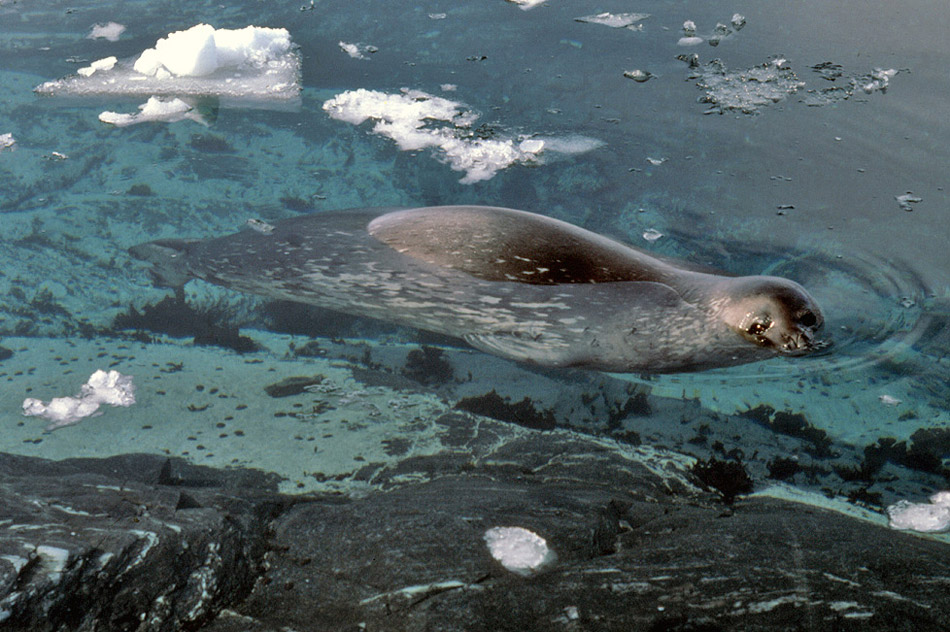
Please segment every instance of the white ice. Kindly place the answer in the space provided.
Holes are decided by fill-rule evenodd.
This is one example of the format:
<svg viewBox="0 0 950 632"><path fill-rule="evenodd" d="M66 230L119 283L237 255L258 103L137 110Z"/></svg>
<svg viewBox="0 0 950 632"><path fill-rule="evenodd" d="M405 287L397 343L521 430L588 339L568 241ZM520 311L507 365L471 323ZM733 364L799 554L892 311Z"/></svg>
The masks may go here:
<svg viewBox="0 0 950 632"><path fill-rule="evenodd" d="M369 59L368 55L377 51L376 47L370 45L349 43L341 41L338 44L341 50L349 55L351 58L363 60Z"/></svg>
<svg viewBox="0 0 950 632"><path fill-rule="evenodd" d="M124 25L114 22L109 22L105 24L95 24L86 38L91 39L106 39L107 41L114 42L118 41L121 35L126 29Z"/></svg>
<svg viewBox="0 0 950 632"><path fill-rule="evenodd" d="M905 499L887 507L891 528L903 530L911 530L921 532L941 532L950 530L950 491L942 491L931 495L929 503L913 503Z"/></svg>
<svg viewBox="0 0 950 632"><path fill-rule="evenodd" d="M113 56L103 58L91 63L90 66L81 68L76 71L81 77L88 77L99 71L110 70L115 66L118 60Z"/></svg>
<svg viewBox="0 0 950 632"><path fill-rule="evenodd" d="M544 538L526 529L519 527L494 527L487 530L484 535L490 554L508 570L519 574L526 575L535 571L554 560L555 555L548 546Z"/></svg>
<svg viewBox="0 0 950 632"><path fill-rule="evenodd" d="M0 134L0 151L3 151L5 149L12 148L16 143L16 141L11 133Z"/></svg>
<svg viewBox="0 0 950 632"><path fill-rule="evenodd" d="M107 111L100 113L99 120L117 127L123 127L146 122L160 122L171 123L189 119L204 125L209 124L193 106L180 98L163 99L158 97L151 97L146 103L139 106L139 112L130 114Z"/></svg>
<svg viewBox="0 0 950 632"><path fill-rule="evenodd" d="M587 23L604 25L613 28L618 28L629 27L649 17L651 14L641 13L624 13L612 14L608 12L575 18L575 21Z"/></svg>
<svg viewBox="0 0 950 632"><path fill-rule="evenodd" d="M466 172L461 182L467 184L490 179L499 171L515 163L536 162L543 151L574 153L591 150L604 144L598 140L581 137L571 137L564 139L533 137L535 136L478 138L471 135L470 130L478 117L461 103L416 90L404 90L397 94L360 89L342 93L324 103L323 108L332 118L358 125L368 120L374 120L373 132L394 140L401 151L434 149L453 170Z"/></svg>
<svg viewBox="0 0 950 632"><path fill-rule="evenodd" d="M22 406L24 415L41 417L51 421L46 430L51 431L64 426L75 424L84 418L97 414L99 407L103 404L126 407L135 403L134 386L131 376L125 376L114 370L109 371L97 370L90 377L86 384L82 385L80 392L76 397L66 397L54 398L47 404L37 399L31 398L25 399Z"/></svg>
<svg viewBox="0 0 950 632"><path fill-rule="evenodd" d="M299 97L300 60L287 29L250 26L240 29L217 29L207 24L200 24L185 30L171 33L133 59L119 61L108 68L95 68L91 71L42 84L35 89L38 93L52 95L202 95L259 99L294 99Z"/></svg>
<svg viewBox="0 0 950 632"><path fill-rule="evenodd" d="M520 9L525 10L529 10L546 2L546 0L505 0L511 3L518 5Z"/></svg>

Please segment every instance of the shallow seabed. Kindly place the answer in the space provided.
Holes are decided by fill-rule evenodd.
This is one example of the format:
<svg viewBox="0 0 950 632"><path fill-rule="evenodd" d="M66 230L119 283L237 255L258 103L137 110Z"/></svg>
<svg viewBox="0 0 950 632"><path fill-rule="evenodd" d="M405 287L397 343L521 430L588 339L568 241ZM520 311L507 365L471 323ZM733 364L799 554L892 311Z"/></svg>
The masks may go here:
<svg viewBox="0 0 950 632"><path fill-rule="evenodd" d="M384 0L293 2L45 2L0 0L0 346L13 352L0 360L0 451L56 459L142 452L182 456L202 465L255 467L283 475L282 490L369 493L374 485L365 465L439 452L432 421L462 399L494 391L516 403L527 397L540 415L549 410L559 427L707 458L742 460L760 490L780 480L851 500L877 511L901 498L917 501L948 485L950 449L950 228L950 120L945 114L950 85L950 4L945 2L873 3L647 2L551 0L528 11L506 1L401 3ZM194 282L186 287L187 305L159 313L149 309L167 296L126 249L158 238L216 236L236 231L250 218L269 220L339 208L463 203L505 206L549 214L655 252L734 273L787 275L805 285L824 307L829 348L814 356L676 376L610 376L574 371L533 371L415 332L279 305ZM302 58L302 93L298 104L214 102L203 106L204 124L193 120L115 127L99 121L101 111L135 112L144 98L39 96L32 89L106 56L133 57L167 34L203 22L225 29L253 25L288 28ZM405 88L451 99L477 115L478 138L575 140L585 151L544 152L482 179L467 177L436 150L401 151L392 139L330 116L322 105L339 94L361 88L395 95ZM139 402L44 435L44 421L21 416L22 399L73 395L96 368L134 376ZM236 329L256 343L254 351L191 344L208 322ZM442 380L414 369L406 359L422 342L440 348L453 376ZM300 395L274 399L263 388L290 376L322 376ZM650 13L624 29L575 19L607 11ZM113 21L127 26L117 42L86 38L94 24ZM687 19L703 43L681 46ZM341 41L367 52L351 58ZM715 46L717 22L726 26Z"/></svg>

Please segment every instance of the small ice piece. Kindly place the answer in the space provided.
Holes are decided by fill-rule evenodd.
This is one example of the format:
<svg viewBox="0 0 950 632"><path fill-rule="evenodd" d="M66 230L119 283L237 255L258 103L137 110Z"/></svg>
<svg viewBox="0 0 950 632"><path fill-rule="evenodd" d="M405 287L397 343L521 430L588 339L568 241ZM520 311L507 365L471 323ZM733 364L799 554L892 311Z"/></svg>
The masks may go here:
<svg viewBox="0 0 950 632"><path fill-rule="evenodd" d="M158 97L151 97L146 103L139 106L139 112L130 114L107 111L100 113L99 120L117 127L124 127L136 124L150 122L159 122L172 123L184 120L191 120L206 126L209 124L193 105L179 98L165 99Z"/></svg>
<svg viewBox="0 0 950 632"><path fill-rule="evenodd" d="M655 229L652 228L645 231L642 235L643 239L649 242L654 242L663 237L663 233L662 233Z"/></svg>
<svg viewBox="0 0 950 632"><path fill-rule="evenodd" d="M519 145L520 150L530 154L536 154L541 152L545 146L545 142L542 140L533 138L529 138L522 141Z"/></svg>
<svg viewBox="0 0 950 632"><path fill-rule="evenodd" d="M121 35L126 29L124 25L111 21L105 24L95 24L87 36L88 39L106 39L107 41L114 42L118 41Z"/></svg>
<svg viewBox="0 0 950 632"><path fill-rule="evenodd" d="M650 14L642 13L622 13L614 14L607 12L575 18L577 22L596 24L607 26L613 28L621 28L630 27L650 17Z"/></svg>
<svg viewBox="0 0 950 632"><path fill-rule="evenodd" d="M508 570L521 575L529 575L554 560L555 554L549 548L544 538L526 529L519 527L492 527L485 532L484 537L492 557L499 562Z"/></svg>
<svg viewBox="0 0 950 632"><path fill-rule="evenodd" d="M52 431L60 427L76 424L83 418L98 414L99 407L103 404L126 407L135 403L133 378L122 374L114 370L109 371L97 370L90 377L86 384L82 385L80 392L76 397L67 397L53 398L47 405L38 399L30 398L25 399L22 406L24 416L38 416L53 422L47 426L46 431Z"/></svg>
<svg viewBox="0 0 950 632"><path fill-rule="evenodd" d="M939 502L935 503L932 496L930 503L915 503L905 500L901 500L894 504L887 507L886 511L889 517L889 527L896 529L931 533L950 530L950 503L944 502L943 494L948 492L942 492L937 495Z"/></svg>
<svg viewBox="0 0 950 632"><path fill-rule="evenodd" d="M922 201L922 198L913 194L913 193L909 191L902 195L895 196L895 198L898 202L901 209L908 212L913 211L912 204L916 204Z"/></svg>
<svg viewBox="0 0 950 632"><path fill-rule="evenodd" d="M668 160L667 158L654 158L648 156L646 159L651 165L656 166L660 166Z"/></svg>
<svg viewBox="0 0 950 632"><path fill-rule="evenodd" d="M888 406L898 406L903 401L887 394L883 394L879 396L879 400L883 405Z"/></svg>
<svg viewBox="0 0 950 632"><path fill-rule="evenodd" d="M447 15L446 13L430 13L429 12L428 17L433 20L439 20L446 19Z"/></svg>
<svg viewBox="0 0 950 632"><path fill-rule="evenodd" d="M742 15L736 12L731 19L731 23L736 31L741 30L746 24L746 18Z"/></svg>
<svg viewBox="0 0 950 632"><path fill-rule="evenodd" d="M654 77L653 73L639 69L624 71L623 74L624 77L631 79L639 83L645 82Z"/></svg>
<svg viewBox="0 0 950 632"><path fill-rule="evenodd" d="M351 57L351 58L364 60L369 59L367 53L370 54L377 52L378 48L370 45L347 43L340 40L339 47Z"/></svg>
<svg viewBox="0 0 950 632"><path fill-rule="evenodd" d="M88 77L101 70L111 70L116 64L118 60L115 56L110 56L91 63L90 66L78 69L77 72L81 77Z"/></svg>
<svg viewBox="0 0 950 632"><path fill-rule="evenodd" d="M505 0L508 2L518 5L521 10L529 10L534 8L544 3L547 0Z"/></svg>
<svg viewBox="0 0 950 632"><path fill-rule="evenodd" d="M677 45L687 47L691 46L695 46L703 43L703 38L694 36L684 36L677 41Z"/></svg>
<svg viewBox="0 0 950 632"><path fill-rule="evenodd" d="M246 225L258 232L264 234L269 234L273 232L276 227L260 219L251 218L246 221Z"/></svg>
<svg viewBox="0 0 950 632"><path fill-rule="evenodd" d="M452 92L456 91L458 86L455 84L446 83L440 85L440 90L444 92Z"/></svg>
<svg viewBox="0 0 950 632"><path fill-rule="evenodd" d="M683 24L682 29L685 37L691 37L695 35L696 31L696 25L694 21L690 20L686 20Z"/></svg>
<svg viewBox="0 0 950 632"><path fill-rule="evenodd" d="M0 134L0 151L7 149L12 149L16 143L16 141L11 133Z"/></svg>

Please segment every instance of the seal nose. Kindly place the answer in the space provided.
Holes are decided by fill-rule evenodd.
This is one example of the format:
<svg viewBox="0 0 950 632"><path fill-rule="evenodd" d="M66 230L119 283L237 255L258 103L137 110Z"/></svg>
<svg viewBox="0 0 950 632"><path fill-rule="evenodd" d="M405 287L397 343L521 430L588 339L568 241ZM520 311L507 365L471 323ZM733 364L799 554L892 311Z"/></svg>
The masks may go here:
<svg viewBox="0 0 950 632"><path fill-rule="evenodd" d="M795 331L786 337L784 345L785 352L790 354L797 355L807 353L815 347L813 328L803 327Z"/></svg>

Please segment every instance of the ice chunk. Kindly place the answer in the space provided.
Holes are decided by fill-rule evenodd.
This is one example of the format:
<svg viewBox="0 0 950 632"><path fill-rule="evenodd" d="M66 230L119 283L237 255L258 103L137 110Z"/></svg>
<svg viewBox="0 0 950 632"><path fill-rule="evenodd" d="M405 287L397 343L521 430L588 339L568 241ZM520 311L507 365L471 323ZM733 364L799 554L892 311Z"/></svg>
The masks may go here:
<svg viewBox="0 0 950 632"><path fill-rule="evenodd" d="M680 46L695 46L703 43L704 40L700 37L694 36L685 36L680 38L676 43Z"/></svg>
<svg viewBox="0 0 950 632"><path fill-rule="evenodd" d="M287 29L251 26L241 29L217 29L207 24L199 24L189 29L171 33L157 41L155 47L147 49L134 59L118 61L108 68L103 67L81 74L42 84L35 89L39 94L58 95L128 95L169 96L202 95L251 99L299 99L300 60Z"/></svg>
<svg viewBox="0 0 950 632"><path fill-rule="evenodd" d="M704 66L696 85L704 90L706 94L699 100L714 105L710 112L737 111L748 114L756 113L761 107L781 101L806 86L788 66L784 58L775 58L765 63L745 70L728 71L720 60L713 60Z"/></svg>
<svg viewBox="0 0 950 632"><path fill-rule="evenodd" d="M16 141L11 133L0 134L0 151L2 151L9 148L13 148L16 143Z"/></svg>
<svg viewBox="0 0 950 632"><path fill-rule="evenodd" d="M913 211L912 204L916 204L921 202L922 198L910 192L894 197L898 202L900 208L905 211L909 212Z"/></svg>
<svg viewBox="0 0 950 632"><path fill-rule="evenodd" d="M559 151L557 140L544 138L521 139L516 145L516 139L492 134L474 134L471 129L479 115L465 109L464 104L416 90L405 89L397 94L360 89L342 93L324 103L323 108L332 118L358 125L368 120L374 121L373 131L396 142L400 150L407 151L434 149L452 169L465 172L462 183L468 184L492 178L498 171L518 162L535 162L542 150ZM588 138L585 150L596 147L600 141Z"/></svg>
<svg viewBox="0 0 950 632"><path fill-rule="evenodd" d="M547 0L505 0L508 2L518 5L520 9L525 10L529 10L534 8L544 3Z"/></svg>
<svg viewBox="0 0 950 632"><path fill-rule="evenodd" d="M731 19L731 24L737 31L742 29L746 24L746 18L742 15L736 12Z"/></svg>
<svg viewBox="0 0 950 632"><path fill-rule="evenodd" d="M577 22L605 25L612 28L620 28L629 27L638 23L645 19L649 18L651 14L641 13L622 13L614 14L607 12L575 18Z"/></svg>
<svg viewBox="0 0 950 632"><path fill-rule="evenodd" d="M896 406L902 403L902 400L899 399L887 394L881 394L878 399L881 403L886 406Z"/></svg>
<svg viewBox="0 0 950 632"><path fill-rule="evenodd" d="M118 60L113 56L94 61L90 66L78 69L77 72L81 77L88 77L100 70L111 70L116 64Z"/></svg>
<svg viewBox="0 0 950 632"><path fill-rule="evenodd" d="M366 55L377 52L378 50L375 46L360 44L347 43L342 41L340 41L338 45L342 51L346 52L351 58L364 60L370 58Z"/></svg>
<svg viewBox="0 0 950 632"><path fill-rule="evenodd" d="M107 41L114 42L118 41L121 35L126 29L124 25L114 22L109 22L105 24L95 24L86 38L91 39L106 39Z"/></svg>
<svg viewBox="0 0 950 632"><path fill-rule="evenodd" d="M107 111L100 113L98 120L119 127L123 127L146 122L164 122L169 123L184 120L191 120L207 126L207 122L193 105L179 98L165 99L157 97L151 97L146 103L139 106L139 112L130 114Z"/></svg>
<svg viewBox="0 0 950 632"><path fill-rule="evenodd" d="M924 532L940 532L950 530L950 491L940 491L931 496L929 503L913 503L904 499L886 508L891 528Z"/></svg>
<svg viewBox="0 0 950 632"><path fill-rule="evenodd" d="M555 554L550 549L543 538L529 530L519 527L492 527L485 532L484 537L492 557L502 564L508 570L523 575L529 575L555 559Z"/></svg>
<svg viewBox="0 0 950 632"><path fill-rule="evenodd" d="M133 378L122 374L114 370L109 371L97 370L90 377L86 384L82 385L80 392L76 397L66 397L54 398L47 405L38 399L30 398L25 399L22 406L24 416L38 416L52 421L45 430L51 431L61 427L78 423L81 419L97 414L99 407L103 404L126 407L135 403Z"/></svg>
<svg viewBox="0 0 950 632"><path fill-rule="evenodd" d="M643 239L649 242L653 242L663 237L663 233L660 232L652 228L645 231L642 235Z"/></svg>

